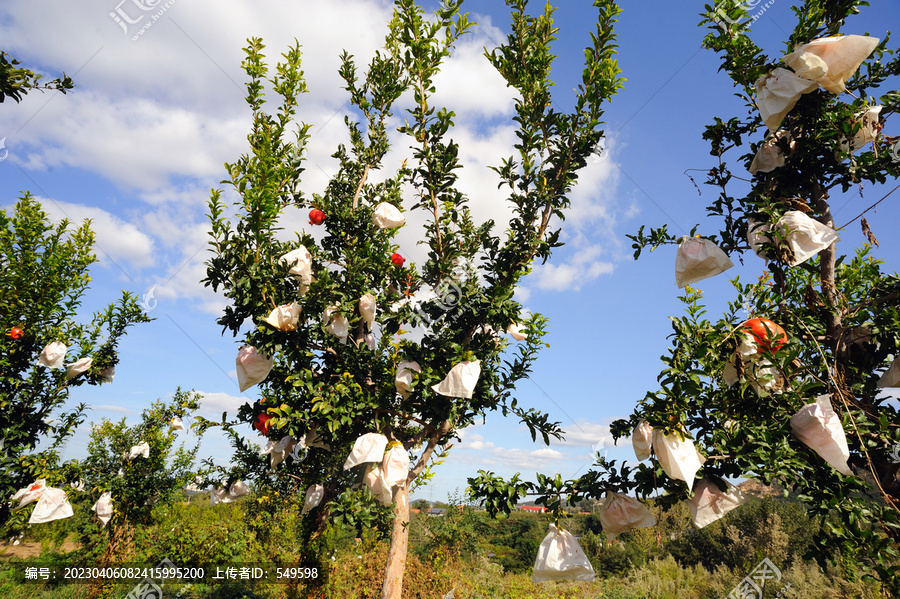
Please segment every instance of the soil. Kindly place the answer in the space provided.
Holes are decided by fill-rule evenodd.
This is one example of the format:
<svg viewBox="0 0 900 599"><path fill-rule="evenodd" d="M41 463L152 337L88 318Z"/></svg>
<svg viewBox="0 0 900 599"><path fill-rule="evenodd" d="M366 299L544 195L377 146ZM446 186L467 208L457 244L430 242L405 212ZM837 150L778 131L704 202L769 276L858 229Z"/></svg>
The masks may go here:
<svg viewBox="0 0 900 599"><path fill-rule="evenodd" d="M0 559L7 558L18 558L22 559L39 557L41 551L41 542L21 542L17 545L7 542L2 542L0 545ZM61 548L62 552L67 553L77 549L79 544L68 538L63 544Z"/></svg>

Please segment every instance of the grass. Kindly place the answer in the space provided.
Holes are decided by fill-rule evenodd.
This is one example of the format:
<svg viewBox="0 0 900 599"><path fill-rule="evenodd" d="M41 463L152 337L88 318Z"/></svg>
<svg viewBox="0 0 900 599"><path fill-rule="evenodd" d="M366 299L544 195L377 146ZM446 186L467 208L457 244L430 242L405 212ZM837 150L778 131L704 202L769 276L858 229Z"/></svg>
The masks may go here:
<svg viewBox="0 0 900 599"><path fill-rule="evenodd" d="M455 599L722 599L750 572L720 564L706 567L697 562L698 536L688 537L692 546L668 553L656 534L634 534L611 546L588 530L590 522L571 522L582 535L582 545L598 574L596 582L531 583L531 571L537 544L546 532L546 521L535 515L522 515L499 521L488 520L475 512L453 511L444 519L415 516L410 526L411 543L404 580L404 599L440 599L452 591ZM155 565L164 557L181 566L199 563L218 565L234 564L299 563L303 557L294 536L300 521L292 510L283 510L266 522L263 530L243 501L210 509L205 503L195 502L161 507L155 525L136 531L130 561ZM388 548L387 542L368 534L335 527L327 554L320 556L320 578L310 585L276 583L272 578L254 583L213 581L209 570L202 584L184 585L174 581L164 586L164 599L367 599L380 597L382 576ZM41 554L0 559L0 599L88 599L90 586L81 584L50 585L21 582L24 564L54 567L80 560L82 565L94 565L93 554L75 545L65 540L64 522L53 528L33 529L30 540L40 544ZM822 572L817 566L797 559L783 571L782 580L769 582L764 597L819 599L874 599L880 596L875 586L843 579L837 572ZM105 597L126 597L134 588L134 582L109 589ZM99 529L81 538L90 543L107 533ZM775 550L761 541L752 545Z"/></svg>

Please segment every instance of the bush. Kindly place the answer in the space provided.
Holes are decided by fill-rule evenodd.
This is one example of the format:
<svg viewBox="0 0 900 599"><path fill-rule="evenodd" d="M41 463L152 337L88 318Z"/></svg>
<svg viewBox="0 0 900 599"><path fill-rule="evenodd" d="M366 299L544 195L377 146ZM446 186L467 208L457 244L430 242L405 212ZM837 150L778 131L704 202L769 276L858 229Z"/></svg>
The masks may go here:
<svg viewBox="0 0 900 599"><path fill-rule="evenodd" d="M801 503L769 497L762 499L752 499L745 505L702 529L692 529L665 544L665 550L684 566L701 564L710 571L720 565L743 571L750 571L764 558L768 558L780 568L786 568L796 559L801 558L812 548L812 541L819 529L818 525L807 516Z"/></svg>
<svg viewBox="0 0 900 599"><path fill-rule="evenodd" d="M247 525L246 512L243 502L219 505L212 507L200 502L174 504L155 511L154 515L157 520L155 525L137 529L134 544L137 551L136 561L153 565L166 558L181 567L217 564L222 565L253 561L254 538Z"/></svg>
<svg viewBox="0 0 900 599"><path fill-rule="evenodd" d="M606 542L604 536L588 532L580 538L579 542L593 566L596 575L600 578L608 578L614 576L623 576L632 570L641 560L639 549L631 543L618 541L612 542Z"/></svg>
<svg viewBox="0 0 900 599"><path fill-rule="evenodd" d="M501 522L503 532L493 539L492 548L496 555L495 559L505 570L519 572L532 569L540 543L546 535L546 522L530 514L522 514L514 513Z"/></svg>
<svg viewBox="0 0 900 599"><path fill-rule="evenodd" d="M461 504L457 498L451 497L442 517L420 516L417 520L421 525L423 543L417 551L418 556L437 564L443 561L454 561L462 557L472 558L479 553L479 543L488 529L481 525L481 519L472 507Z"/></svg>
<svg viewBox="0 0 900 599"><path fill-rule="evenodd" d="M695 599L709 596L709 582L711 578L710 572L701 566L682 567L671 555L661 560L652 560L643 566L633 571L627 580L627 586L638 596L652 597L654 599Z"/></svg>

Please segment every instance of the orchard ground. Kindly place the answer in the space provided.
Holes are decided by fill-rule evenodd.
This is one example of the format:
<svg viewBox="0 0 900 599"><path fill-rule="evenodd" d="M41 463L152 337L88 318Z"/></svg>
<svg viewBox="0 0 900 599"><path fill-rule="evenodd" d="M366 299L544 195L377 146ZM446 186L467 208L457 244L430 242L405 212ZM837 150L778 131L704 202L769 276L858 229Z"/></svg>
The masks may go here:
<svg viewBox="0 0 900 599"><path fill-rule="evenodd" d="M453 500L427 506L443 509L443 516L429 515L424 502L414 511L410 531L411 554L404 597L431 597L521 599L559 597L574 599L684 599L724 597L766 557L779 569L780 578L772 578L765 587L765 597L802 597L810 599L878 598L876 587L842 577L835 568L824 571L802 557L817 529L795 502L781 499L781 493L749 481L743 490L754 497L749 504L702 530L692 529L685 505L666 515L653 508L661 522L657 527L633 531L610 543L604 542L597 518L588 504L571 508L566 524L578 537L596 572L596 582L531 583L531 572L538 545L546 532L548 521L545 515L520 511L503 520L493 520L472 507L455 504ZM270 563L275 559L302 561L302 556L292 554L291 530L297 523L298 505L279 511L272 522L260 523L250 516L252 504L263 499L255 495L232 504L209 507L206 494L198 494L159 510L157 524L135 531L135 560L152 565L167 557L175 565L206 563L220 566ZM335 526L326 531L334 550L318 567L324 576L318 585L292 587L288 584L207 582L191 585L169 583L163 586L164 597L179 596L183 599L252 597L274 599L293 597L335 597L357 599L379 596L387 543L377 530L354 530ZM0 556L0 592L9 599L77 599L88 596L89 585L52 585L20 582L25 564L55 568L85 565L85 548L74 541L79 521L75 519L32 528L19 545L4 544ZM135 586L122 584L113 596L126 596Z"/></svg>

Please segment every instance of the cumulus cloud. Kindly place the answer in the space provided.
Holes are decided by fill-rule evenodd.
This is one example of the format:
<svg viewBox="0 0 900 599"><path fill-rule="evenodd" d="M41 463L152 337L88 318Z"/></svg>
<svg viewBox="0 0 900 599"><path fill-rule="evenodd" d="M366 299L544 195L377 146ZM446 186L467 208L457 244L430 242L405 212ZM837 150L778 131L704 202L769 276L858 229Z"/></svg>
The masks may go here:
<svg viewBox="0 0 900 599"><path fill-rule="evenodd" d="M461 442L454 449L454 462L462 464L489 464L493 467L503 467L512 470L546 469L563 465L567 457L563 452L547 447L531 450L515 448L498 447L493 442L485 440L483 436L475 432L473 426L460 431Z"/></svg>
<svg viewBox="0 0 900 599"><path fill-rule="evenodd" d="M110 99L103 91L84 91L63 102L49 103L41 118L33 120L13 137L19 146L14 158L24 169L40 171L59 166L70 166L94 172L115 183L122 189L158 190L169 186L176 178L195 177L212 180L221 175L225 159L239 155L249 126L249 118L244 115L210 121L208 117L191 108L168 106L147 98Z"/></svg>
<svg viewBox="0 0 900 599"><path fill-rule="evenodd" d="M234 416L239 408L245 403L249 401L246 397L230 395L222 392L210 392L198 391L202 396L200 412L210 417L215 418L220 418L223 411L228 412L230 416Z"/></svg>
<svg viewBox="0 0 900 599"><path fill-rule="evenodd" d="M120 406L116 405L91 405L90 408L95 411L99 411L110 412L128 415L135 414L134 410Z"/></svg>
<svg viewBox="0 0 900 599"><path fill-rule="evenodd" d="M604 423L592 422L585 420L579 420L571 424L564 427L564 432L565 440L553 443L557 445L581 447L604 448L615 447L616 445L609 429L609 423L613 419L607 419ZM630 445L630 439L621 439L618 446Z"/></svg>
<svg viewBox="0 0 900 599"><path fill-rule="evenodd" d="M488 17L478 17L479 25L474 31L474 36L464 38L458 43L453 56L445 64L434 80L437 90L433 104L445 106L457 112L463 120L512 115L516 93L490 63L484 54L485 48L491 49L505 41L505 37L499 29L493 26Z"/></svg>
<svg viewBox="0 0 900 599"><path fill-rule="evenodd" d="M100 208L39 197L37 199L53 221L58 222L66 218L71 222L70 229L80 226L85 219L91 219L91 228L96 234L95 252L101 265L113 263L125 268L130 267L143 268L152 266L155 262L154 257L154 240L135 226Z"/></svg>
<svg viewBox="0 0 900 599"><path fill-rule="evenodd" d="M612 262L599 259L603 252L603 248L599 243L578 248L573 255L562 261L540 265L536 267L532 279L539 289L560 291L571 290L577 291L585 284L593 281L603 274L609 274L613 272L614 266Z"/></svg>
<svg viewBox="0 0 900 599"><path fill-rule="evenodd" d="M57 168L78 168L113 183L122 194L116 206L70 208L72 216L93 214L101 257L116 263L159 301L190 299L202 312L221 315L224 299L198 283L204 277L209 225L205 215L210 187L224 188L226 202L236 195L220 181L226 177L224 165L247 152L251 113L243 99L246 76L240 66L247 37L263 37L269 68L297 38L302 45L304 74L309 92L300 96L296 120L311 124L301 189L308 195L322 193L339 166L331 156L338 144L349 142L344 117L356 118L337 72L343 49L354 57L360 77L384 39L392 6L391 0L339 0L317 3L277 3L272 10L235 1L174 3L135 42L130 39L137 27L150 21L150 13L141 13L137 4L89 0L77 5L56 3L37 18L31 2L12 0L0 8L0 29L6 48L49 75L64 70L75 77L77 88L71 95L29 94L22 103L0 113L0 130L14 132L9 136L10 162L35 173ZM506 38L486 15L472 15L481 24L456 44L455 52L436 78L435 106L446 106L457 113L451 139L460 146L459 190L468 197L475 222L497 221L494 233L502 236L513 210L491 167L514 153L515 130L510 121L516 96L482 54ZM607 238L617 217L613 199L617 170L612 159L617 140L607 140L604 158L589 161L571 195L572 205L564 239L568 245L547 265L537 267L516 296L526 302L532 289L572 291L612 271L616 255L596 238ZM428 248L421 244L428 214L408 211L408 225L395 237L402 254L413 261L425 260ZM381 170L371 172L370 182L381 181L412 155L410 139L395 131L405 115L398 105L389 125L393 148ZM306 209L288 210L280 222L279 240L293 239L306 225ZM125 32L111 15L119 8L140 21ZM410 188L404 198L407 207L416 201ZM47 31L66 31L68 35L46 35ZM268 100L278 100L268 88Z"/></svg>

